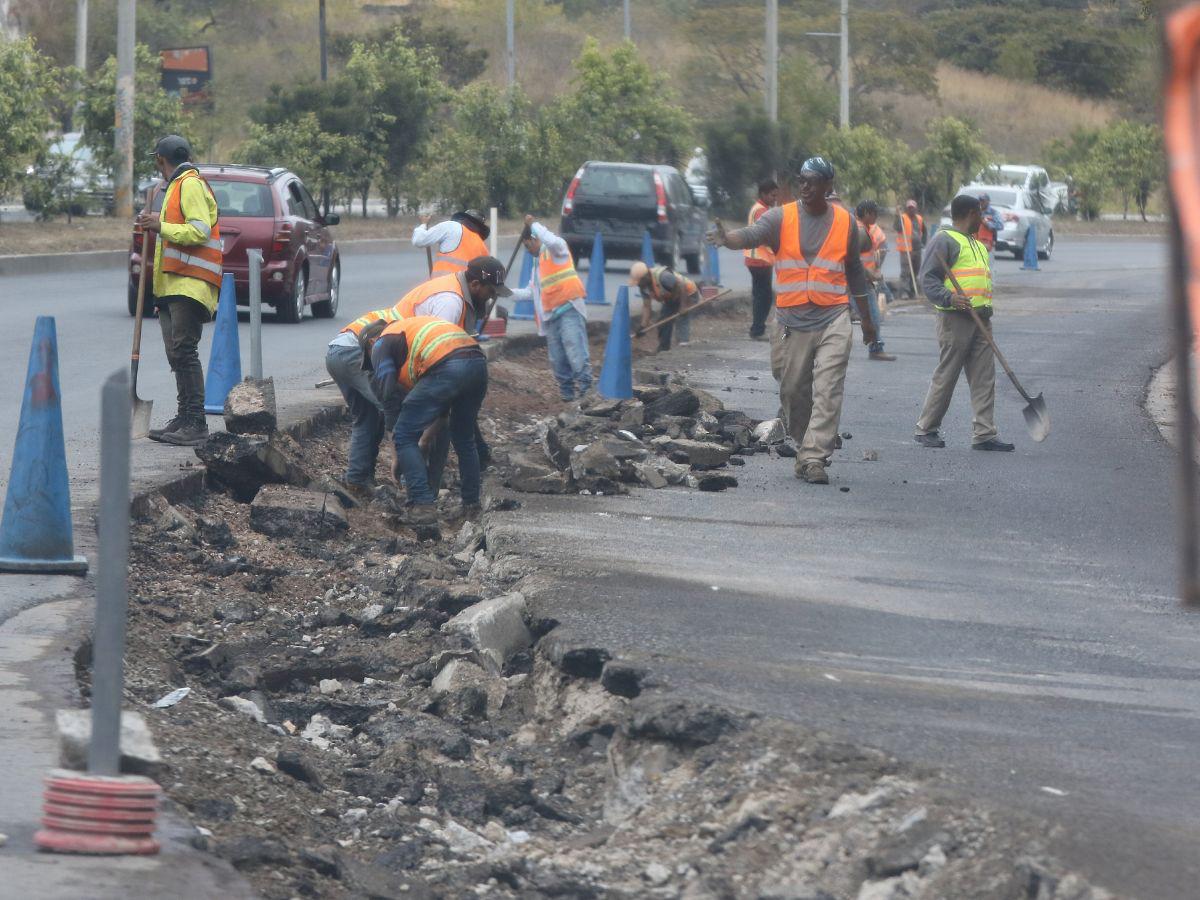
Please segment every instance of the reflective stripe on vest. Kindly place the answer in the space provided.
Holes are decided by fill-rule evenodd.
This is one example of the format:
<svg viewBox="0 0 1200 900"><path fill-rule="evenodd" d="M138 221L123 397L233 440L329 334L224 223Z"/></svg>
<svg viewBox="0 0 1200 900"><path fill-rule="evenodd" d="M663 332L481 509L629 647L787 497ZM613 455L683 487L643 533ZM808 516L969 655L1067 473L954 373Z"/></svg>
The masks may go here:
<svg viewBox="0 0 1200 900"><path fill-rule="evenodd" d="M426 300L436 294L446 292L454 293L463 298L462 309L459 318L455 323L462 329L466 330L468 311L473 305L465 298L460 279L457 274L448 274L435 277L419 285L401 298L394 307L401 318L412 318L417 316L416 308Z"/></svg>
<svg viewBox="0 0 1200 900"><path fill-rule="evenodd" d="M408 354L405 364L398 373L398 381L407 390L412 390L421 377L435 365L455 350L470 347L478 347L478 343L458 326L436 317L420 316L413 318L402 318L387 326L381 335L405 334Z"/></svg>
<svg viewBox="0 0 1200 900"><path fill-rule="evenodd" d="M980 242L951 228L946 228L942 230L958 244L959 250L958 256L951 269L961 288L963 294L970 298L972 306L976 308L992 306L992 281L990 273L988 252ZM948 276L943 283L947 290L953 293L957 292L952 282ZM953 310L952 306L939 306L938 309L946 311Z"/></svg>
<svg viewBox="0 0 1200 900"><path fill-rule="evenodd" d="M873 271L878 268L878 250L886 244L886 237L882 229L877 224L873 224L866 229L869 239L868 248L861 251L861 257L863 266Z"/></svg>
<svg viewBox="0 0 1200 900"><path fill-rule="evenodd" d="M897 251L902 252L911 252L913 248L913 224L912 220L907 213L901 213L901 230L897 236Z"/></svg>
<svg viewBox="0 0 1200 900"><path fill-rule="evenodd" d="M193 169L189 169L168 185L162 209L161 221L170 224L191 224L207 236L205 244L185 245L162 238L161 267L162 272L200 279L217 287L221 284L223 256L219 225L199 220L185 220L181 201L182 187L185 179L198 178L205 189L211 196L211 190L202 177Z"/></svg>
<svg viewBox="0 0 1200 900"><path fill-rule="evenodd" d="M746 260L768 265L773 265L775 261L775 255L768 245L761 245L753 248L748 248L743 251ZM757 200L750 210L748 217L747 224L752 226L769 208Z"/></svg>
<svg viewBox="0 0 1200 900"><path fill-rule="evenodd" d="M538 268L540 294L543 311L548 313L576 299L581 299L586 296L586 292L569 255L564 263L556 263L547 248L543 248L540 254Z"/></svg>
<svg viewBox="0 0 1200 900"><path fill-rule="evenodd" d="M393 323L402 317L395 307L390 308L373 311L363 315L350 323L341 330L342 334L348 332L361 337L363 329L377 322Z"/></svg>
<svg viewBox="0 0 1200 900"><path fill-rule="evenodd" d="M682 291L678 299L682 300L685 297L689 297L696 293L698 289L694 282L662 265L656 265L650 269L651 281L651 292L653 299L662 302L672 299L661 285L661 277L670 270L675 277Z"/></svg>
<svg viewBox="0 0 1200 900"><path fill-rule="evenodd" d="M831 306L848 302L848 290L845 272L845 262L852 219L849 212L840 206L831 206L833 217L829 232L816 257L810 263L802 256L799 202L793 202L783 206L783 220L780 237L780 247L775 266L776 276L776 305L781 308L797 306L808 303L824 306Z"/></svg>
<svg viewBox="0 0 1200 900"><path fill-rule="evenodd" d="M471 260L481 256L489 255L488 247L481 237L463 225L459 245L452 251L439 253L432 268L432 274L436 276L447 274L452 274L464 271Z"/></svg>

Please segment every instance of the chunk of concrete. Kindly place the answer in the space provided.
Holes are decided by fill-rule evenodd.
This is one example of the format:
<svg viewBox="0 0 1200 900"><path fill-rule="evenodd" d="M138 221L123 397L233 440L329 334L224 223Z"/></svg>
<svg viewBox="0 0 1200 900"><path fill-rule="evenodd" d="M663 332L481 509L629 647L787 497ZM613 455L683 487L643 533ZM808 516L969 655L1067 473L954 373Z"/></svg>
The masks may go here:
<svg viewBox="0 0 1200 900"><path fill-rule="evenodd" d="M522 454L513 454L510 458L512 470L504 481L507 487L520 492L544 494L562 494L571 491L570 475Z"/></svg>
<svg viewBox="0 0 1200 900"><path fill-rule="evenodd" d="M633 468L638 480L644 485L651 488L658 489L666 487L668 483L667 479L655 466L653 462L647 461L634 463Z"/></svg>
<svg viewBox="0 0 1200 900"><path fill-rule="evenodd" d="M310 538L329 539L349 529L344 507L334 494L312 491L281 485L267 485L261 489L251 504L250 523L252 529L272 537L286 537L302 535Z"/></svg>
<svg viewBox="0 0 1200 900"><path fill-rule="evenodd" d="M486 667L495 674L500 672L511 655L532 645L532 637L524 619L526 607L524 595L517 591L478 603L458 614L443 626L444 630L466 637L478 652Z"/></svg>
<svg viewBox="0 0 1200 900"><path fill-rule="evenodd" d="M237 434L270 434L277 428L277 419L275 390L272 378L257 380L249 378L236 385L227 394L223 412L227 432Z"/></svg>
<svg viewBox="0 0 1200 900"><path fill-rule="evenodd" d="M754 437L761 443L770 445L780 443L785 439L786 435L781 419L775 418L759 423L753 430Z"/></svg>
<svg viewBox="0 0 1200 900"><path fill-rule="evenodd" d="M162 774L165 766L146 722L139 712L123 711L121 717L120 744L120 772L127 774L134 774L157 778ZM68 709L56 711L56 723L59 740L60 765L66 769L87 770L88 754L91 737L91 710Z"/></svg>
<svg viewBox="0 0 1200 900"><path fill-rule="evenodd" d="M683 453L687 456L688 461L691 465L709 467L719 466L727 463L732 451L727 447L707 441L698 441L683 438L672 440L667 446L668 451Z"/></svg>

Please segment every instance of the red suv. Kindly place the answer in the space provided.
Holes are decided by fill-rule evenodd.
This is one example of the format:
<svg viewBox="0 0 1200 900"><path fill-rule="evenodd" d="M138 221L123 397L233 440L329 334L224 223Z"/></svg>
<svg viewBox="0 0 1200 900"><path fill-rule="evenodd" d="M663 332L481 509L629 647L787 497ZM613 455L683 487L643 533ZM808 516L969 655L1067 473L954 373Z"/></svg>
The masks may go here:
<svg viewBox="0 0 1200 900"><path fill-rule="evenodd" d="M301 320L308 304L316 318L331 318L337 314L340 282L340 255L328 227L339 223L337 213L322 217L314 200L299 178L287 169L232 165L197 165L198 170L210 186L217 201L225 271L234 275L238 305L247 305L249 292L247 249L256 248L262 252L262 301L273 306L280 320L295 323ZM129 258L128 302L130 315L135 314L138 276L142 262L143 233L135 227ZM161 209L165 184L159 180L148 191L146 201L154 212ZM149 309L150 282L147 287Z"/></svg>

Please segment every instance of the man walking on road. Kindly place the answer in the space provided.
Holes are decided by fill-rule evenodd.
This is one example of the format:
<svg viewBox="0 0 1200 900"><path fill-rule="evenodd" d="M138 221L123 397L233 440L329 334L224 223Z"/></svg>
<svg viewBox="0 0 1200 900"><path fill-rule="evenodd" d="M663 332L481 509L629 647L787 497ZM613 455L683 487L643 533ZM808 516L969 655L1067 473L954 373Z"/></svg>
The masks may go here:
<svg viewBox="0 0 1200 900"><path fill-rule="evenodd" d="M774 255L768 247L754 247L744 250L745 264L751 277L752 291L752 320L748 336L753 340L766 340L765 329L766 320L774 303L773 282ZM747 225L753 225L769 209L776 205L778 198L778 185L772 178L758 184L757 199L749 211Z"/></svg>
<svg viewBox="0 0 1200 900"><path fill-rule="evenodd" d="M421 216L421 222L413 231L413 246L437 248L437 256L432 267L432 275L452 274L463 271L471 260L481 256L489 256L489 251L486 242L491 230L480 211L468 209L453 214L450 219L432 227L428 226L430 215Z"/></svg>
<svg viewBox="0 0 1200 900"><path fill-rule="evenodd" d="M524 245L529 254L537 261L534 277L527 288L518 288L511 293L515 300L532 300L540 330L545 333L551 367L564 402L582 398L591 388L593 378L589 351L585 305L586 291L578 275L567 242L527 214L525 220Z"/></svg>
<svg viewBox="0 0 1200 900"><path fill-rule="evenodd" d="M160 214L145 208L135 221L144 231L158 234L153 265L153 288L167 357L177 385L177 414L164 428L149 430L151 440L182 446L197 446L209 437L204 408L205 382L198 349L204 323L211 320L217 308L223 256L218 223L218 207L212 191L191 162L191 147L183 137L171 134L158 140L154 152L155 164L166 185Z"/></svg>
<svg viewBox="0 0 1200 900"><path fill-rule="evenodd" d="M878 296L879 292L888 290L882 274L883 261L887 251L887 240L883 229L877 224L878 204L873 200L867 200L860 203L856 209L856 215L864 233L860 235L861 256L865 275L869 284L869 304L872 322L876 332L876 340L868 345L869 358L874 361L896 361L896 356L885 352L881 334L882 315Z"/></svg>
<svg viewBox="0 0 1200 900"><path fill-rule="evenodd" d="M915 200L909 199L906 204L904 211L898 214L896 220L897 246L901 267L901 281L903 290L907 296L916 299L913 281L921 269L922 250L926 240L926 235L924 218L918 213L918 206Z"/></svg>
<svg viewBox="0 0 1200 900"><path fill-rule="evenodd" d="M982 327L990 329L992 313L992 283L987 249L973 237L980 227L982 212L978 197L958 194L951 203L952 227L939 231L930 244L920 276L922 289L937 311L936 332L941 354L915 431L915 441L928 448L943 448L945 444L938 431L951 401L960 372L964 372L970 390L973 413L973 449L988 451L1012 451L1015 445L999 440L994 422L995 376L993 351L979 330L970 311L973 306L982 322ZM949 276L952 271L961 293Z"/></svg>
<svg viewBox="0 0 1200 900"><path fill-rule="evenodd" d="M726 233L718 220L710 242L736 249L767 244L776 254L776 322L772 340L772 371L779 382L784 424L798 447L795 476L813 484L829 484L827 469L835 447L842 404L844 380L853 338L849 303L852 294L862 319L863 339L868 345L878 340L868 307L868 289L860 252L858 223L846 209L826 202L835 177L833 165L820 156L805 160L798 174L800 199L764 213L754 225Z"/></svg>

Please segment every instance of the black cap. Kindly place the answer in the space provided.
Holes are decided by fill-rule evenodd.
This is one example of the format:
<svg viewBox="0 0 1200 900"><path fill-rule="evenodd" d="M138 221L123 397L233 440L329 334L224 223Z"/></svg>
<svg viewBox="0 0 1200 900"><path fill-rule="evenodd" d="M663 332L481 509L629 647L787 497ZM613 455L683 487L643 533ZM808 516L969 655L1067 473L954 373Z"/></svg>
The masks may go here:
<svg viewBox="0 0 1200 900"><path fill-rule="evenodd" d="M181 136L172 134L160 138L151 154L151 157L161 156L170 163L179 164L189 161L192 156L192 150L186 139Z"/></svg>
<svg viewBox="0 0 1200 900"><path fill-rule="evenodd" d="M511 290L505 286L505 268L499 260L490 256L481 256L473 259L468 263L465 273L466 282L476 281L495 286L497 297L511 297Z"/></svg>
<svg viewBox="0 0 1200 900"><path fill-rule="evenodd" d="M467 209L452 214L451 219L462 224L470 224L479 232L481 237L485 240L490 236L490 227L484 218L484 214L478 210L472 209Z"/></svg>

